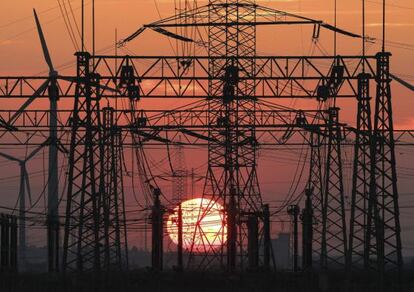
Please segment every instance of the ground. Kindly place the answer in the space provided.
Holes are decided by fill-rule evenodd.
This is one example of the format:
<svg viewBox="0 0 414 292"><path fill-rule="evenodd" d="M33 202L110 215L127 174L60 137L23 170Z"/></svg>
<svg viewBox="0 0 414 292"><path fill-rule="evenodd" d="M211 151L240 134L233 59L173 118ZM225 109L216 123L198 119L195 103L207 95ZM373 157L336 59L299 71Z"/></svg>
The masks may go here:
<svg viewBox="0 0 414 292"><path fill-rule="evenodd" d="M375 286L376 281L368 275L359 276L365 280L345 281L343 273L331 274L327 277L320 274L311 275L304 273L279 273L259 271L248 273L235 273L231 274L219 272L166 272L160 273L148 270L140 270L123 273L113 273L70 275L54 274L0 274L0 292L27 292L31 291L38 292L65 292L74 291L78 292L95 291L104 292L108 291L123 292L139 292L202 292L207 291L222 292L259 292L263 291L296 292L331 291L335 292L348 291L362 292L379 291ZM414 287L410 282L414 279L414 273L408 272L404 277L404 287L402 291L414 291L411 287ZM394 288L387 287L382 291L398 291Z"/></svg>

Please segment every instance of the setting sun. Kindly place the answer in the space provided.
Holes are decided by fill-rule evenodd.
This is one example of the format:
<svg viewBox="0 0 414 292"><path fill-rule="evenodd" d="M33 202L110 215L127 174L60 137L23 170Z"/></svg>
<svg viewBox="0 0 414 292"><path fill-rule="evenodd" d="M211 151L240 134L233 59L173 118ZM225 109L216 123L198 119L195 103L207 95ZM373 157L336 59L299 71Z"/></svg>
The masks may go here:
<svg viewBox="0 0 414 292"><path fill-rule="evenodd" d="M197 198L182 202L181 204L183 221L183 249L201 252L220 247L225 243L227 234L223 209L223 205L208 199ZM178 216L179 206L176 206L173 213L169 216L167 224L167 229L170 239L176 244L178 244Z"/></svg>

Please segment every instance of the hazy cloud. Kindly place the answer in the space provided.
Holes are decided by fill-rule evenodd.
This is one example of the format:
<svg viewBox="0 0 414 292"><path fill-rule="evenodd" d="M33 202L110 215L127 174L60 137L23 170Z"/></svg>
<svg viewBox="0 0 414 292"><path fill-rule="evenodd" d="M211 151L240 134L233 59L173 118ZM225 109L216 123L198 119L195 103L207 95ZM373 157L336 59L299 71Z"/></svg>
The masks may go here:
<svg viewBox="0 0 414 292"><path fill-rule="evenodd" d="M386 26L391 27L410 27L414 26L414 23L386 23ZM367 26L370 27L382 27L383 24L379 22L377 23L368 23Z"/></svg>
<svg viewBox="0 0 414 292"><path fill-rule="evenodd" d="M9 46L18 44L22 44L23 42L24 41L8 40L0 40L0 46Z"/></svg>

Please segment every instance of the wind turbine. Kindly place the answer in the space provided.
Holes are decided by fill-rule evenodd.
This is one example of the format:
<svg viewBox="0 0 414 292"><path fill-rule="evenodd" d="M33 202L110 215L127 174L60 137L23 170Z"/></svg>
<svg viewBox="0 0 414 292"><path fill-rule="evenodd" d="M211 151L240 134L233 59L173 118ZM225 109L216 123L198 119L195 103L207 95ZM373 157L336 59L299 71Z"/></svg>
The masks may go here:
<svg viewBox="0 0 414 292"><path fill-rule="evenodd" d="M59 143L57 130L58 122L57 117L59 94L59 89L58 80L63 80L71 82L77 82L77 78L61 76L54 67L39 19L35 9L33 10L35 21L45 61L49 68L49 76L31 96L23 104L8 121L0 120L0 126L12 131L19 130L13 125L29 106L41 95L48 90L50 104L49 123L50 127L49 138L49 143L48 197L48 212L47 217L48 233L48 267L50 272L58 271L59 265L59 260L58 256L59 250L59 225L58 202L58 153ZM92 86L111 91L121 93L118 89L114 89L107 86L92 82Z"/></svg>
<svg viewBox="0 0 414 292"><path fill-rule="evenodd" d="M48 140L36 148L33 152L24 159L19 159L8 154L0 152L0 156L7 159L18 163L20 167L20 183L18 199L19 201L19 252L22 263L24 263L26 259L26 190L29 198L30 206L32 203L32 199L30 186L29 177L26 166L27 162L33 158L43 147L47 145L49 141Z"/></svg>
<svg viewBox="0 0 414 292"><path fill-rule="evenodd" d="M35 9L33 9L37 29L45 60L49 68L49 79L47 83L49 94L50 107L49 120L49 137L50 143L49 147L48 178L48 202L47 225L48 259L48 268L49 272L59 271L59 238L58 189L58 148L57 125L57 116L59 93L59 89L57 83L58 73L54 68L47 45L40 22Z"/></svg>
<svg viewBox="0 0 414 292"><path fill-rule="evenodd" d="M13 125L25 110L33 103L36 98L48 90L50 104L49 121L49 130L48 185L48 205L47 222L48 230L47 234L48 240L48 267L49 271L57 271L59 264L58 258L59 244L58 192L58 155L57 116L59 93L59 89L57 80L60 79L73 82L76 78L64 77L60 76L54 68L46 42L40 22L35 9L33 9L35 21L43 53L44 58L49 68L49 74L48 78L25 102L7 122L0 123L4 127L12 131L19 130ZM25 247L25 227L23 222L20 233L20 245ZM21 185L20 203L20 210L24 209L24 189ZM21 178L23 181L28 172L24 172ZM2 156L13 160L11 156L3 155ZM14 159L14 161L21 161Z"/></svg>
<svg viewBox="0 0 414 292"><path fill-rule="evenodd" d="M60 76L54 67L39 19L35 9L33 9L35 21L45 61L49 68L49 74L48 78L23 104L10 119L6 122L4 126L11 130L19 130L13 125L24 112L35 100L39 96L48 90L50 106L49 119L49 146L48 169L48 203L47 222L48 230L47 234L48 240L48 267L49 271L57 271L59 264L58 258L59 244L58 189L58 149L59 143L57 135L58 122L57 117L59 93L58 79L66 80L71 82L76 81L76 78L66 77Z"/></svg>
<svg viewBox="0 0 414 292"><path fill-rule="evenodd" d="M58 79L76 83L77 78L61 76L54 67L39 19L35 9L33 9L35 21L45 61L49 68L49 77L29 99L24 103L20 109L9 121L9 125L13 125L13 123L20 115L37 97L41 93L48 89L50 103L49 126L50 124L49 141L50 141L49 150L48 193L48 212L47 217L48 233L48 268L49 272L56 272L59 268L59 239L58 188L58 153L59 143L57 131L58 123L57 117L59 93ZM119 89L114 89L103 85L91 83L96 87L120 93Z"/></svg>

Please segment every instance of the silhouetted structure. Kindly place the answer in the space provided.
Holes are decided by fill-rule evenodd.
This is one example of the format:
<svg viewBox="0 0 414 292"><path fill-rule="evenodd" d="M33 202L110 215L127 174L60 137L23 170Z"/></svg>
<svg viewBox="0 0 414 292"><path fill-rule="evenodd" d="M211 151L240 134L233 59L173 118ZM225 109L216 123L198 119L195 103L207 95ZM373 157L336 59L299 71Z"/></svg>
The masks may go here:
<svg viewBox="0 0 414 292"><path fill-rule="evenodd" d="M253 0L210 0L207 4L146 25L118 44L124 45L148 29L179 41L201 45L189 35L180 35L169 30L179 28L206 28L208 41L201 44L207 48L207 55L147 56L119 56L90 54L84 50L76 53L77 75L72 77L60 77L53 68L40 25L37 21L41 43L51 73L46 77L8 77L0 78L7 85L0 92L2 98L30 98L19 111L6 111L0 121L5 133L18 129L47 133L50 137L48 235L50 271L57 270L58 238L57 185L57 148L69 146L69 168L62 270L83 272L123 268L122 248L126 222L122 199L122 148L128 146L143 149L144 145L175 145L208 146L208 161L203 197L222 204L225 218L218 247L204 238L201 245L192 245L188 252L188 263L183 263L181 238L178 251L179 269L242 271L248 269L271 268L270 218L277 213L263 205L257 174L257 152L259 146L304 145L311 148L309 177L303 218L303 269L328 272L347 267L350 276L355 276L359 269L377 272L381 284L399 281L402 265L395 145L411 137L412 131L401 132L400 141L394 141L391 88L390 53L383 51L374 56L339 56L336 51L333 56L258 56L256 50L256 29L262 25L312 25L314 29L313 39L317 41L321 28L360 40L365 38L320 21L260 6ZM161 190L155 187L152 199L152 263L155 270L163 270L163 208L160 200ZM344 200L342 145L353 145L355 150L351 214L351 222L347 224ZM175 98L192 100L191 104L174 109L147 110L136 106L140 99ZM358 110L356 130L341 123L337 99L355 98ZM310 99L318 101L317 109L300 110L279 105L273 100L288 99ZM50 109L31 111L25 108L36 98L50 98ZM101 111L101 98L126 101L128 106L120 110L108 107ZM60 112L57 108L57 97L73 98L73 110ZM298 270L298 212L295 211L295 270ZM374 111L371 112L369 86L373 81L377 85ZM155 179L147 167L140 167L147 187ZM58 141L59 134L71 131L71 142ZM184 182L178 182L176 194L183 192ZM204 208L197 219L202 220L209 210ZM28 137L26 144L39 142ZM146 163L143 154L137 163ZM176 178L182 178L184 174L175 172ZM195 224L196 234L201 224ZM385 277L395 272L396 277ZM330 66L321 66L322 61ZM59 122L59 113L64 114Z"/></svg>
<svg viewBox="0 0 414 292"><path fill-rule="evenodd" d="M18 238L18 230L17 217L3 214L0 214L0 272L16 272L18 268L18 244L17 246Z"/></svg>

